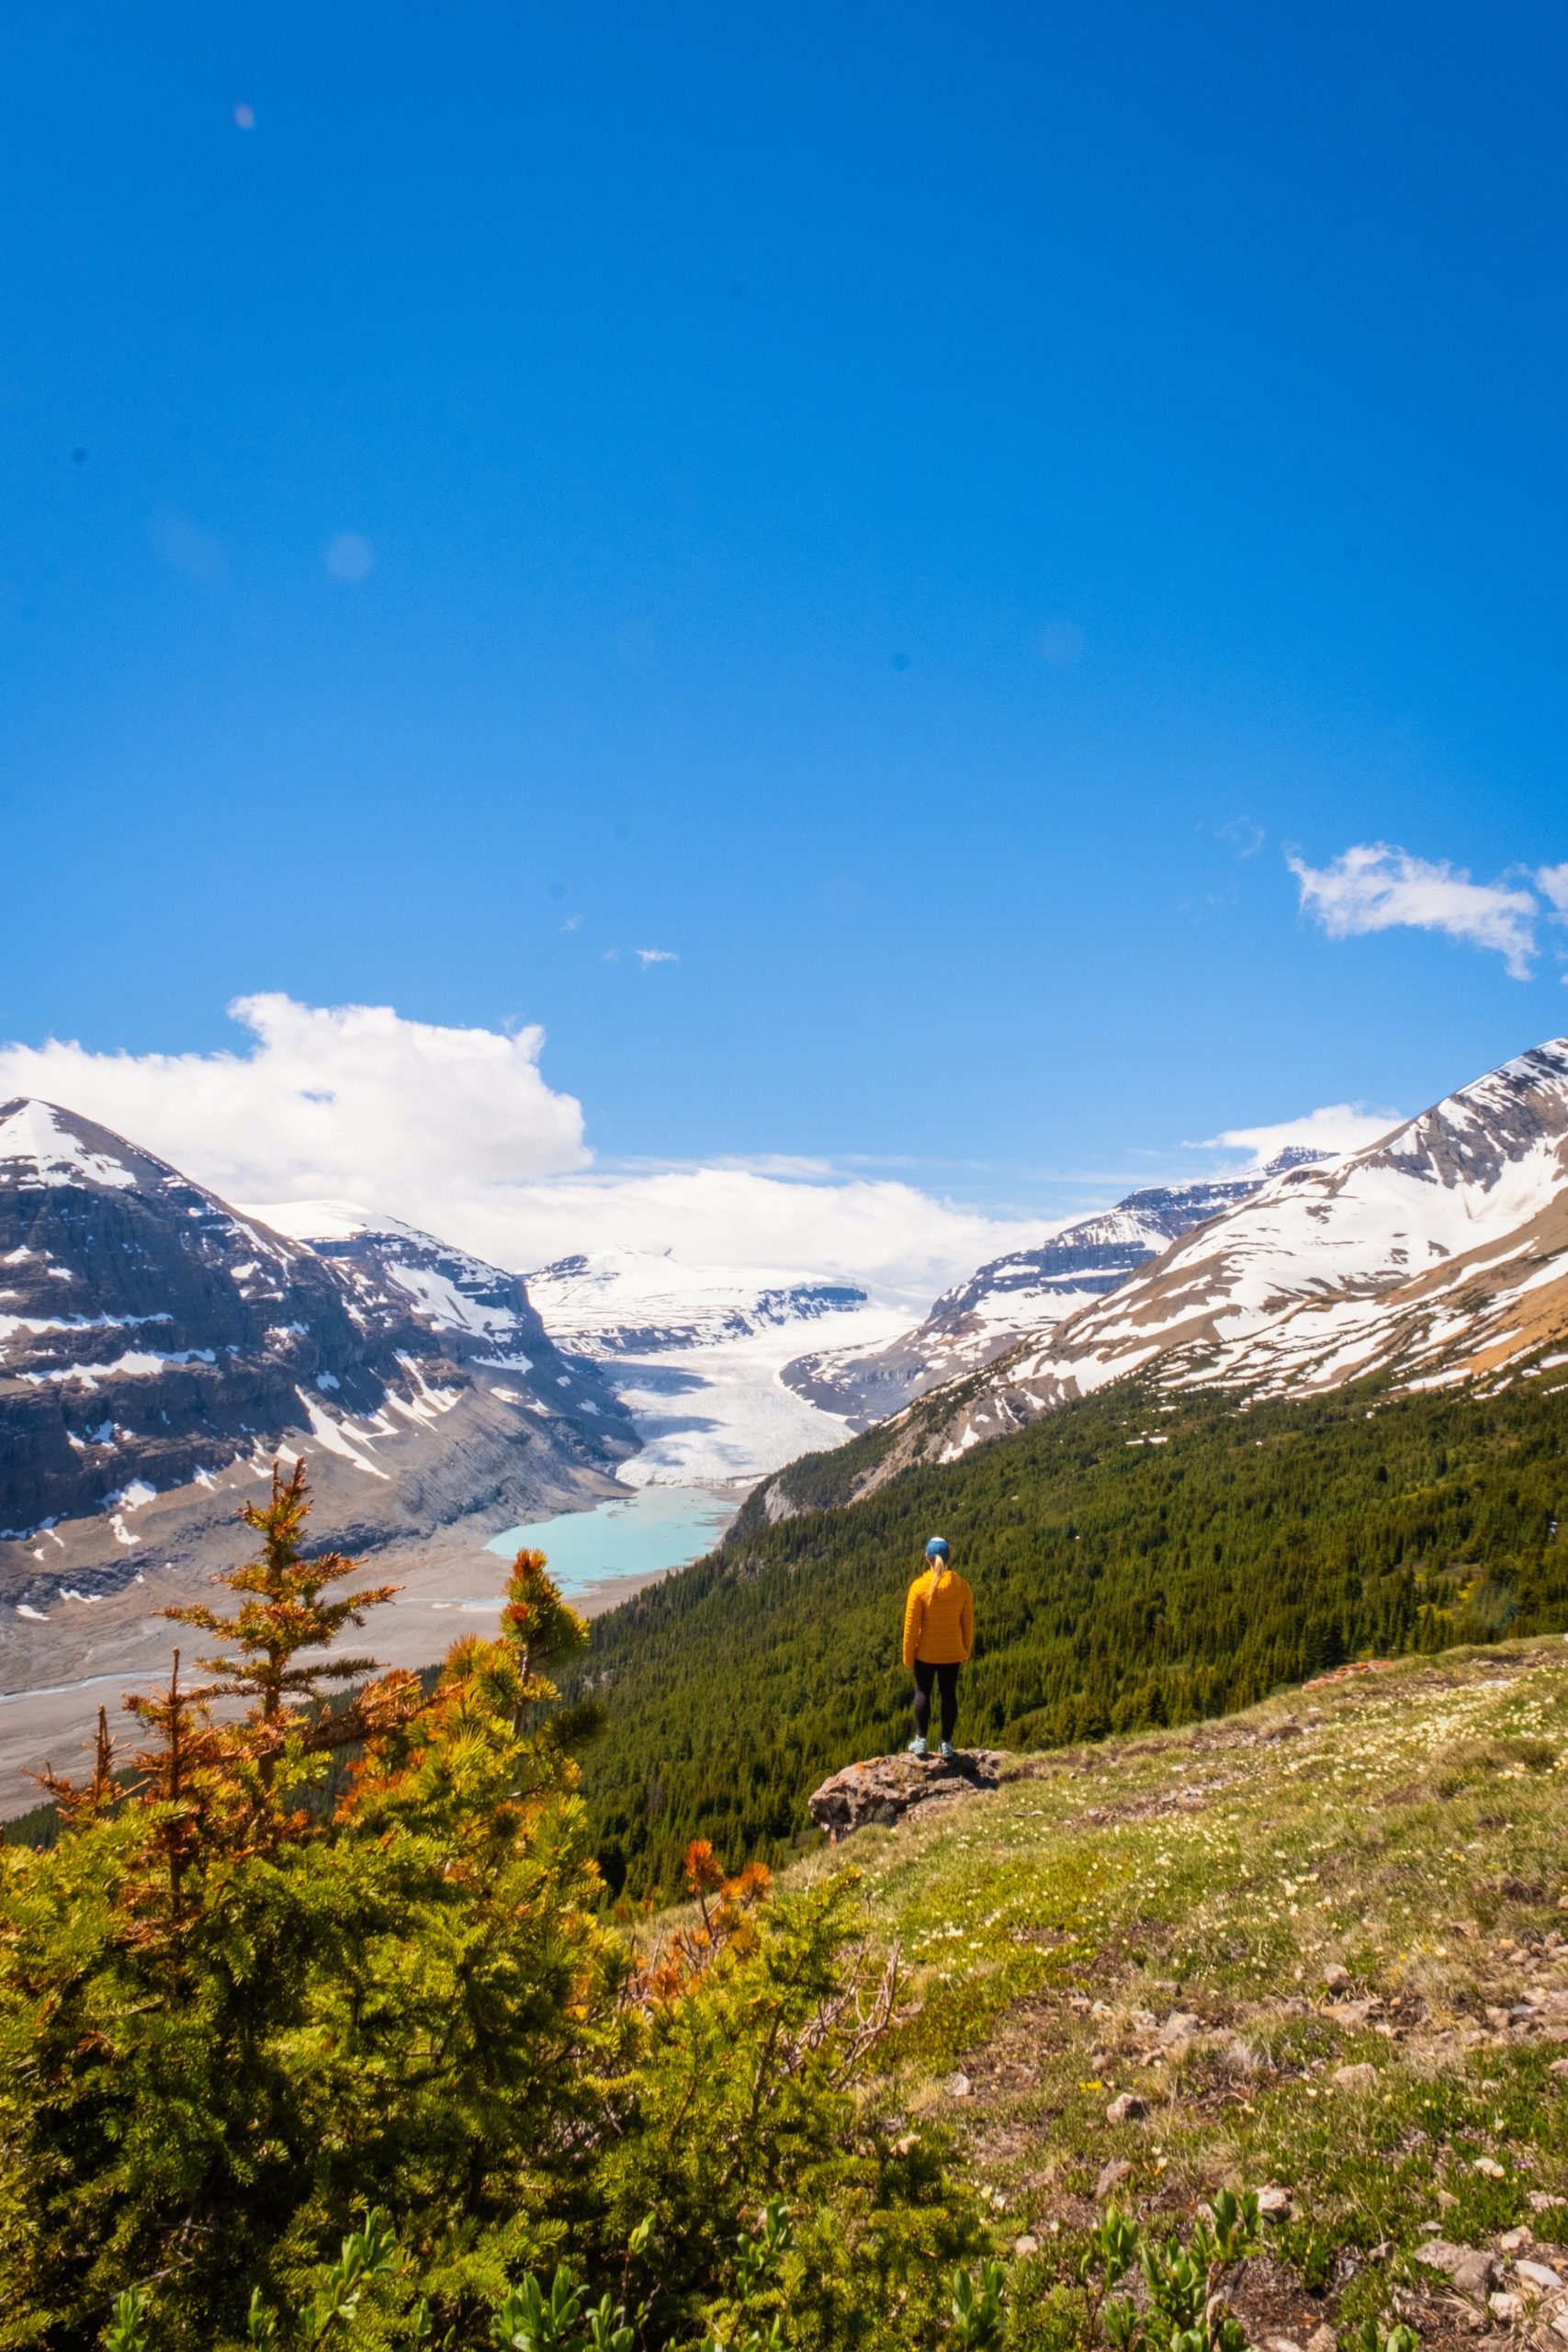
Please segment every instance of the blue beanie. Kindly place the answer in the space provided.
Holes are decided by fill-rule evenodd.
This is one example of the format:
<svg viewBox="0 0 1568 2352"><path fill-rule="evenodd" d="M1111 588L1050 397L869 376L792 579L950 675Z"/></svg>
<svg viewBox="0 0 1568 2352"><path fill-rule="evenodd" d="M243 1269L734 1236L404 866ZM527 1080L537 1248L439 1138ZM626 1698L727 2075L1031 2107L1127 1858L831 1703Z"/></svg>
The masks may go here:
<svg viewBox="0 0 1568 2352"><path fill-rule="evenodd" d="M928 1559L940 1559L946 1560L949 1556L949 1546L946 1540L939 1536L933 1536L926 1544L926 1555Z"/></svg>

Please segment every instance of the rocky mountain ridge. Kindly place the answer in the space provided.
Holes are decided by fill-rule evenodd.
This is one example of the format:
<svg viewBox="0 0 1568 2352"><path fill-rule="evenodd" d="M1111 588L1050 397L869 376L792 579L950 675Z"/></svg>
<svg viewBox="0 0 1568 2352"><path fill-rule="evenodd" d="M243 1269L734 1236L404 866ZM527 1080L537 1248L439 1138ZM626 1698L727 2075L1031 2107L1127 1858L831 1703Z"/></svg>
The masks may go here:
<svg viewBox="0 0 1568 2352"><path fill-rule="evenodd" d="M234 1464L246 1476L282 1445L306 1446L338 1486L333 1532L346 1518L358 1544L448 1521L487 1498L502 1511L569 1498L582 1481L602 1486L637 1444L623 1408L591 1364L563 1354L546 1332L521 1280L407 1228L365 1219L313 1246L233 1208L139 1147L58 1106L19 1099L0 1106L0 1596L39 1613L64 1573L81 1593L118 1589L135 1571L150 1506L161 1549L180 1546L179 1498L191 1529L209 1526Z"/></svg>
<svg viewBox="0 0 1568 2352"><path fill-rule="evenodd" d="M1371 1145L1324 1164L1291 1166L1173 1244L1158 1260L1039 1337L1025 1337L979 1372L927 1393L887 1426L887 1443L856 1491L867 1491L918 1461L953 1461L968 1449L1135 1372L1168 1388L1218 1387L1256 1398L1306 1396L1376 1374L1405 1390L1533 1375L1568 1362L1568 1037L1520 1054ZM770 1482L762 1500L772 1513L791 1510L789 1471Z"/></svg>
<svg viewBox="0 0 1568 2352"><path fill-rule="evenodd" d="M939 1298L921 1325L883 1345L823 1351L802 1356L785 1367L783 1377L798 1393L861 1431L896 1413L918 1397L994 1360L1029 1333L1051 1329L1148 1265L1178 1238L1256 1193L1269 1176L1320 1157L1292 1148L1255 1174L1138 1190L1110 1209L1069 1222L1034 1249L1016 1251L988 1262Z"/></svg>

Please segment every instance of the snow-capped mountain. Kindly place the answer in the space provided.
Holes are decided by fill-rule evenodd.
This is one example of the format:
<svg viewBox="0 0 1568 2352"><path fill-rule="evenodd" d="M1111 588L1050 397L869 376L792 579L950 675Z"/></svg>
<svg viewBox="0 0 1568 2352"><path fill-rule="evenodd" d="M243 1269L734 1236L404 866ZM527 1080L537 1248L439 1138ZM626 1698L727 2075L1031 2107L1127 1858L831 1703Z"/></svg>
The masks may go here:
<svg viewBox="0 0 1568 2352"><path fill-rule="evenodd" d="M347 1203L306 1201L242 1209L338 1267L349 1290L372 1312L384 1311L389 1300L434 1331L476 1345L476 1361L491 1369L528 1372L543 1355L557 1352L521 1276L495 1267L391 1216L378 1216ZM551 1366L558 1385L569 1386L570 1378Z"/></svg>
<svg viewBox="0 0 1568 2352"><path fill-rule="evenodd" d="M609 1249L558 1261L528 1275L529 1294L554 1334L574 1347L600 1358L667 1352L730 1340L864 1306L868 1294L853 1284L794 1280L775 1273L681 1263L669 1252Z"/></svg>
<svg viewBox="0 0 1568 2352"><path fill-rule="evenodd" d="M913 1453L943 1459L1125 1374L1144 1371L1170 1386L1220 1385L1255 1396L1304 1396L1378 1373L1406 1388L1511 1378L1567 1363L1568 1260L1568 1038L1553 1040L1501 1066L1373 1144L1324 1165L1292 1168L1180 1241L1153 1265L1038 1340L1026 1339L976 1378L927 1396L910 1411Z"/></svg>
<svg viewBox="0 0 1568 2352"><path fill-rule="evenodd" d="M1040 1246L992 1261L938 1299L925 1321L884 1345L830 1349L801 1356L786 1366L783 1377L798 1393L862 1430L897 1412L913 1399L995 1359L1024 1336L1054 1328L1162 1254L1173 1240L1256 1193L1270 1173L1314 1160L1317 1155L1293 1148L1257 1175L1140 1190L1107 1211L1066 1223Z"/></svg>
<svg viewBox="0 0 1568 2352"><path fill-rule="evenodd" d="M310 1453L320 1479L336 1480L332 1532L361 1544L430 1527L488 1502L502 1512L568 1497L583 1475L608 1474L637 1444L622 1408L591 1364L564 1357L546 1333L521 1282L406 1228L338 1223L319 1249L225 1203L124 1138L54 1105L21 1099L0 1105L0 1592L24 1599L69 1565L77 1589L124 1583L150 1525L159 1548L179 1548L177 1497L201 1523L233 1511L230 1471L252 1469L289 1439Z"/></svg>
<svg viewBox="0 0 1568 2352"><path fill-rule="evenodd" d="M866 1344L880 1344L899 1329L901 1314L869 1305L865 1292L848 1283L801 1280L776 1272L686 1264L667 1252L608 1250L558 1261L528 1276L528 1293L558 1340L597 1363L632 1415L642 1450L621 1474L626 1483L724 1487L753 1478L804 1452L837 1445L850 1431L850 1423L784 1385L782 1369L798 1351L804 1329L827 1317Z"/></svg>

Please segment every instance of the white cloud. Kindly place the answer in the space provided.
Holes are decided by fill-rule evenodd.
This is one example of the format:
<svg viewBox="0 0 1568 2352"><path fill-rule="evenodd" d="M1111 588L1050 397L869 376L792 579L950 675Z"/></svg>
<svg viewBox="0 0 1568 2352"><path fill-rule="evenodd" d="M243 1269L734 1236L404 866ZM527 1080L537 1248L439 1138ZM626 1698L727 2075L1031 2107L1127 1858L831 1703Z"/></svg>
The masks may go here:
<svg viewBox="0 0 1568 2352"><path fill-rule="evenodd" d="M1538 886L1551 902L1558 918L1568 922L1568 862L1539 869L1535 877Z"/></svg>
<svg viewBox="0 0 1568 2352"><path fill-rule="evenodd" d="M1249 1151L1254 1167L1265 1166L1285 1149L1295 1146L1330 1154L1354 1150L1381 1139L1403 1122L1403 1114L1343 1103L1320 1107L1294 1119L1224 1131L1201 1148Z"/></svg>
<svg viewBox="0 0 1568 2352"><path fill-rule="evenodd" d="M1288 861L1300 884L1302 910L1314 916L1331 937L1341 938L1404 926L1436 931L1502 955L1509 974L1517 978L1528 978L1536 945L1534 924L1541 910L1530 890L1503 881L1477 885L1465 871L1443 862L1426 861L1388 843L1352 845L1325 868L1315 869L1294 856Z"/></svg>
<svg viewBox="0 0 1568 2352"><path fill-rule="evenodd" d="M782 1155L728 1164L592 1171L579 1102L548 1087L537 1069L543 1032L448 1028L405 1019L389 1007L312 1008L276 994L241 999L230 1011L253 1035L248 1048L203 1054L94 1053L73 1042L0 1046L0 1096L38 1095L105 1123L235 1203L343 1200L401 1217L510 1267L525 1270L563 1255L611 1246L672 1251L687 1262L861 1280L883 1297L922 1309L939 1291L987 1258L1041 1238L1043 1221L1021 1224L948 1204L902 1182L837 1179L830 1164Z"/></svg>
<svg viewBox="0 0 1568 2352"><path fill-rule="evenodd" d="M635 952L641 966L645 968L652 965L671 964L680 960L677 952L656 948L637 948Z"/></svg>
<svg viewBox="0 0 1568 2352"><path fill-rule="evenodd" d="M413 1203L437 1207L448 1190L566 1171L587 1164L581 1104L547 1086L536 1067L544 1032L535 1025L508 1034L412 1022L387 1007L312 1008L278 993L239 999L229 1010L254 1039L247 1050L170 1055L92 1052L74 1043L51 1040L42 1046L0 1046L0 1099L17 1093L43 1097L107 1124L231 1199L347 1195L408 1216Z"/></svg>

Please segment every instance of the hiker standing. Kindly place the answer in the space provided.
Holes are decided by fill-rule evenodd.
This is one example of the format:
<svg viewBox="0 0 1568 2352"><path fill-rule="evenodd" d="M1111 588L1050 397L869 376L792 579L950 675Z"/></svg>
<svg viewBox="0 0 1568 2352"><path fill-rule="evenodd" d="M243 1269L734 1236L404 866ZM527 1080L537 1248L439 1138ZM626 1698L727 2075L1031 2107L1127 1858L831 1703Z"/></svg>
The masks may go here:
<svg viewBox="0 0 1568 2352"><path fill-rule="evenodd" d="M947 1540L932 1536L926 1547L927 1567L910 1586L906 1607L903 1639L903 1664L913 1671L917 1687L912 1707L916 1733L908 1750L919 1758L929 1755L930 1704L933 1685L940 1690L942 1757L950 1760L953 1755L952 1737L956 1724L958 1673L973 1647L973 1600L969 1585L952 1569Z"/></svg>

